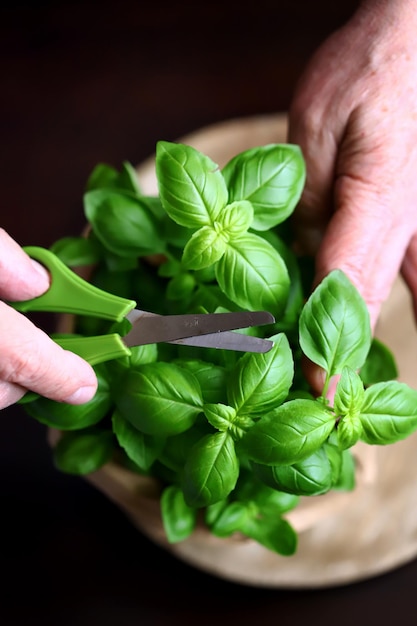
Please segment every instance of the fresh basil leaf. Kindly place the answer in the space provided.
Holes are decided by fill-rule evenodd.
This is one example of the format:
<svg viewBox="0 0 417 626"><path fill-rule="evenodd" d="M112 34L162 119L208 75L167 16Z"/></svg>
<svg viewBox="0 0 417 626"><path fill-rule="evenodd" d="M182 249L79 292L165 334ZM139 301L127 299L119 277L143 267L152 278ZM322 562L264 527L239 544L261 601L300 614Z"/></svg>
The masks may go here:
<svg viewBox="0 0 417 626"><path fill-rule="evenodd" d="M53 460L56 468L65 473L77 475L86 475L96 471L112 459L114 451L113 432L92 427L91 428L79 431L67 432L62 436L53 450Z"/></svg>
<svg viewBox="0 0 417 626"><path fill-rule="evenodd" d="M184 540L192 534L196 526L197 518L197 511L186 504L183 494L180 488L174 485L170 485L163 490L161 497L161 512L164 529L168 542L172 543L176 543Z"/></svg>
<svg viewBox="0 0 417 626"><path fill-rule="evenodd" d="M188 360L180 359L176 362L179 366L191 371L197 379L200 384L204 403L226 403L226 389L227 373L225 368L210 362L198 359L190 359Z"/></svg>
<svg viewBox="0 0 417 626"><path fill-rule="evenodd" d="M300 500L299 496L279 491L268 486L256 476L251 467L250 471L243 469L241 471L237 485L233 495L237 501L245 503L253 509L271 515L280 515L289 511L295 508Z"/></svg>
<svg viewBox="0 0 417 626"><path fill-rule="evenodd" d="M323 448L320 448L305 459L293 465L273 466L254 464L254 468L255 472L263 482L272 488L292 494L302 496L309 496L322 494L327 492L331 489L333 481L332 469L328 458Z"/></svg>
<svg viewBox="0 0 417 626"><path fill-rule="evenodd" d="M204 420L197 419L192 428L173 436L168 437L163 448L158 457L159 462L177 474L182 471L191 449L202 437L212 432L212 429L205 418Z"/></svg>
<svg viewBox="0 0 417 626"><path fill-rule="evenodd" d="M129 370L121 381L119 387L115 390L116 404L122 416L138 429L146 434L162 436L170 436L186 430L191 427L202 410L203 402L199 383L192 373L171 363L158 362L143 365L134 370Z"/></svg>
<svg viewBox="0 0 417 626"><path fill-rule="evenodd" d="M210 226L204 226L193 234L185 246L183 253L182 260L183 265L186 269L199 270L210 266L219 260L226 250L226 241L221 231L219 232Z"/></svg>
<svg viewBox="0 0 417 626"><path fill-rule="evenodd" d="M210 530L215 536L222 537L227 537L241 530L247 522L249 514L248 508L240 502L233 502L224 507L223 507L221 512L210 526Z"/></svg>
<svg viewBox="0 0 417 626"><path fill-rule="evenodd" d="M341 472L342 465L344 452L338 447L337 442L337 435L335 431L333 432L327 441L324 443L322 447L327 457L331 467L332 477L332 488L339 481L339 477Z"/></svg>
<svg viewBox="0 0 417 626"><path fill-rule="evenodd" d="M95 166L88 179L86 185L86 190L88 191L101 188L117 188L118 186L119 173L116 168L104 163L100 163Z"/></svg>
<svg viewBox="0 0 417 626"><path fill-rule="evenodd" d="M242 450L249 459L258 463L269 465L291 465L305 459L316 451L329 436L335 425L335 417L321 402L304 399L297 399L285 403L274 410L262 416L247 433L240 443Z"/></svg>
<svg viewBox="0 0 417 626"><path fill-rule="evenodd" d="M333 485L333 489L339 491L354 491L356 484L356 467L355 460L350 450L347 449L342 452L342 459L340 471L339 475L337 479Z"/></svg>
<svg viewBox="0 0 417 626"><path fill-rule="evenodd" d="M106 188L108 189L123 190L141 196L141 192L136 171L130 163L125 161L120 172L113 167L103 163L97 165L89 176L86 187L87 191Z"/></svg>
<svg viewBox="0 0 417 626"><path fill-rule="evenodd" d="M364 398L364 389L362 380L355 371L348 367L344 367L340 378L337 384L334 401L334 410L337 416L355 416L360 412Z"/></svg>
<svg viewBox="0 0 417 626"><path fill-rule="evenodd" d="M94 239L83 237L65 237L60 239L53 244L50 249L57 257L67 265L73 267L92 265L98 263L101 259L102 254L100 248Z"/></svg>
<svg viewBox="0 0 417 626"><path fill-rule="evenodd" d="M274 515L268 516L250 516L243 525L242 532L246 535L270 550L284 556L291 556L296 552L298 543L298 535L290 524L285 520Z"/></svg>
<svg viewBox="0 0 417 626"><path fill-rule="evenodd" d="M268 310L278 318L285 310L289 289L289 276L285 263L279 254L270 244L260 237L252 233L247 233L229 242L223 255L217 263L215 268L217 281L221 289L230 300L242 308L252 310Z"/></svg>
<svg viewBox="0 0 417 626"><path fill-rule="evenodd" d="M232 426L236 417L236 412L234 408L220 403L211 403L203 405L203 411L208 421L213 427L222 432L228 431Z"/></svg>
<svg viewBox="0 0 417 626"><path fill-rule="evenodd" d="M301 272L298 258L285 242L273 231L265 231L259 234L275 248L284 261L289 274L290 286L286 306L284 312L276 324L276 329L288 333L292 332L293 334L298 333L298 320L305 301Z"/></svg>
<svg viewBox="0 0 417 626"><path fill-rule="evenodd" d="M98 382L98 388L93 398L89 401L80 405L73 405L51 400L44 397L40 397L27 404L25 408L28 414L39 422L49 427L67 431L81 430L94 425L101 421L108 413L112 405L112 401L110 393L109 385L106 378L104 368L97 366L95 370Z"/></svg>
<svg viewBox="0 0 417 626"><path fill-rule="evenodd" d="M345 365L355 370L362 366L368 353L371 343L371 331L368 311L365 302L353 284L341 270L332 270L316 288L307 301L300 315L300 344L303 351L311 361L322 367L330 377L341 372Z"/></svg>
<svg viewBox="0 0 417 626"><path fill-rule="evenodd" d="M220 432L207 435L194 445L184 467L182 486L186 503L192 507L204 507L226 498L234 488L239 475L239 465L232 437L226 432Z"/></svg>
<svg viewBox="0 0 417 626"><path fill-rule="evenodd" d="M166 292L166 296L168 300L184 300L189 297L190 297L196 287L196 282L195 278L193 274L188 272L183 272L173 277L169 282L167 286Z"/></svg>
<svg viewBox="0 0 417 626"><path fill-rule="evenodd" d="M225 206L218 216L217 221L221 230L224 234L227 240L235 238L245 233L251 225L253 220L253 208L250 202L244 201L237 201Z"/></svg>
<svg viewBox="0 0 417 626"><path fill-rule="evenodd" d="M230 376L230 382L227 388L229 404L235 408L240 414L257 415L265 413L278 406L286 399L292 383L294 370L292 352L285 334L279 334L271 338L274 344L270 351L265 353L246 353L239 359Z"/></svg>
<svg viewBox="0 0 417 626"><path fill-rule="evenodd" d="M360 370L360 376L366 386L369 386L378 382L383 382L395 379L397 378L399 373L394 355L392 353L386 345L378 339L374 337L372 341L370 349L364 364Z"/></svg>
<svg viewBox="0 0 417 626"><path fill-rule="evenodd" d="M165 439L145 434L139 431L116 410L112 416L112 423L113 431L119 444L123 449L127 455L142 471L147 472L160 454L165 443Z"/></svg>
<svg viewBox="0 0 417 626"><path fill-rule="evenodd" d="M361 438L365 443L382 445L394 443L405 438L417 429L417 390L397 381L388 381L374 384L365 390L364 399L360 414L360 418L363 430Z"/></svg>
<svg viewBox="0 0 417 626"><path fill-rule="evenodd" d="M348 414L341 419L338 423L337 430L337 437L339 448L342 450L348 449L357 443L361 437L362 433L362 424L359 415L352 414Z"/></svg>
<svg viewBox="0 0 417 626"><path fill-rule="evenodd" d="M290 144L270 144L264 146L252 148L239 154L229 161L222 170L229 193L229 201L246 200L250 201L254 208L254 219L251 227L256 230L266 230L284 221L293 211L301 195L305 180L305 166L301 151L298 146Z"/></svg>
<svg viewBox="0 0 417 626"><path fill-rule="evenodd" d="M121 192L105 189L100 189L87 192L84 196L84 207L86 216L96 236L109 251L121 257L136 257L165 251L165 245L159 235L155 219L149 210L146 202L139 197L135 198Z"/></svg>
<svg viewBox="0 0 417 626"><path fill-rule="evenodd" d="M121 171L118 180L118 187L125 190L130 191L139 196L141 196L141 189L140 189L138 176L136 171L132 164L127 161L123 161Z"/></svg>
<svg viewBox="0 0 417 626"><path fill-rule="evenodd" d="M156 172L161 200L166 211L173 220L182 226L197 228L207 225L213 225L223 207L227 204L228 195L226 185L218 166L207 156L190 146L164 141L158 141L156 148Z"/></svg>

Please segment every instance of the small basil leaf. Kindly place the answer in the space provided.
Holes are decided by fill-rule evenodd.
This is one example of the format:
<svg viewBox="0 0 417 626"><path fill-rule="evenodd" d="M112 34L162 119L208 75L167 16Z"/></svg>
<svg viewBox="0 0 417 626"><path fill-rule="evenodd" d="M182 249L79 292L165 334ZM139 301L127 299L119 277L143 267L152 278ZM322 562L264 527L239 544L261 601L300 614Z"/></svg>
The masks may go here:
<svg viewBox="0 0 417 626"><path fill-rule="evenodd" d="M264 146L252 148L239 154L228 162L222 171L228 188L230 201L245 200L250 201L254 208L254 217L252 228L258 230L267 230L284 221L293 211L299 199L304 186L305 178L305 166L300 147L289 144L270 144Z"/></svg>
<svg viewBox="0 0 417 626"><path fill-rule="evenodd" d="M394 379L398 377L398 369L394 355L384 343L374 337L372 341L370 349L364 364L360 370L360 376L366 386L379 382L383 382Z"/></svg>
<svg viewBox="0 0 417 626"><path fill-rule="evenodd" d="M77 475L86 475L96 471L112 459L114 448L113 433L109 431L100 430L93 427L92 428L79 431L66 432L58 442L53 451L53 458L56 468L65 473Z"/></svg>
<svg viewBox="0 0 417 626"><path fill-rule="evenodd" d="M364 389L362 380L355 371L348 367L344 367L339 382L338 380L334 401L334 408L336 415L342 416L345 415L354 416L358 414L362 406L364 398Z"/></svg>
<svg viewBox="0 0 417 626"><path fill-rule="evenodd" d="M196 282L195 278L192 274L187 272L183 272L173 277L169 282L167 286L166 292L166 296L168 300L183 300L187 298L191 295L194 290L196 286Z"/></svg>
<svg viewBox="0 0 417 626"><path fill-rule="evenodd" d="M348 449L357 443L361 437L362 433L362 424L359 415L350 415L348 414L339 421L337 428L337 439L339 447L342 450Z"/></svg>
<svg viewBox="0 0 417 626"><path fill-rule="evenodd" d="M382 445L393 443L405 438L417 429L417 390L410 388L407 384L394 381L375 383L366 390L360 416L363 430L361 438L365 443Z"/></svg>
<svg viewBox="0 0 417 626"><path fill-rule="evenodd" d="M195 528L197 520L197 514L196 510L188 506L185 502L182 491L176 485L172 485L164 489L161 498L161 511L163 524L167 540L171 543L181 542L191 535Z"/></svg>
<svg viewBox="0 0 417 626"><path fill-rule="evenodd" d="M305 459L319 448L330 434L334 427L335 421L334 415L320 402L304 399L297 399L285 403L271 412L264 415L248 432L240 443L243 451L248 458L258 463L269 465L291 465Z"/></svg>
<svg viewBox="0 0 417 626"><path fill-rule="evenodd" d="M211 404L212 403L203 405L203 411L209 423L218 430L224 432L229 430L235 421L236 415L235 409L224 404L219 403Z"/></svg>
<svg viewBox="0 0 417 626"><path fill-rule="evenodd" d="M217 219L217 221L220 225L221 229L225 234L228 239L232 239L246 232L249 228L253 220L253 208L250 202L244 201L237 201L227 205L223 210L222 210Z"/></svg>
<svg viewBox="0 0 417 626"><path fill-rule="evenodd" d="M334 482L333 487L334 490L343 491L353 491L356 485L356 480L355 475L356 467L354 458L350 450L347 449L342 452L342 459L340 471L339 475L336 481Z"/></svg>
<svg viewBox="0 0 417 626"><path fill-rule="evenodd" d="M221 232L218 232L210 226L204 226L195 232L185 246L182 258L183 265L186 269L199 270L208 267L220 259L224 253L226 248L226 242L224 237Z"/></svg>
<svg viewBox="0 0 417 626"><path fill-rule="evenodd" d="M229 242L223 255L216 264L216 278L221 289L230 300L242 308L252 310L268 310L278 318L285 310L289 289L289 275L284 261L275 249L262 238L252 233L246 233Z"/></svg>
<svg viewBox="0 0 417 626"><path fill-rule="evenodd" d="M248 508L240 502L232 502L222 509L220 514L210 526L210 530L215 536L222 537L226 537L242 529L247 522L249 514Z"/></svg>
<svg viewBox="0 0 417 626"><path fill-rule="evenodd" d="M186 430L192 426L201 410L203 404L200 386L193 374L173 364L162 362L146 364L137 369L128 371L116 391L116 404L122 416L134 426L146 434L163 436L170 436Z"/></svg>
<svg viewBox="0 0 417 626"><path fill-rule="evenodd" d="M287 396L292 383L294 370L292 352L285 334L280 334L273 337L274 345L268 353L247 353L239 359L230 376L230 382L227 389L229 404L235 408L237 412L251 415L265 413L281 404Z"/></svg>
<svg viewBox="0 0 417 626"><path fill-rule="evenodd" d="M116 410L112 417L112 423L113 431L121 448L123 448L127 455L142 471L147 472L158 457L165 443L164 439L144 434L139 431Z"/></svg>
<svg viewBox="0 0 417 626"><path fill-rule="evenodd" d="M348 366L355 370L362 366L368 353L371 342L371 333L369 315L366 305L360 294L344 273L339 270L334 270L327 275L310 296L303 309L300 316L300 346L309 359L324 369L330 377L341 372L343 366Z"/></svg>
<svg viewBox="0 0 417 626"><path fill-rule="evenodd" d="M166 211L173 220L182 226L195 228L213 224L221 210L226 205L228 196L225 182L218 166L207 156L190 146L163 141L158 141L156 149L156 172L161 200Z"/></svg>
<svg viewBox="0 0 417 626"><path fill-rule="evenodd" d="M99 262L102 256L100 247L97 245L97 241L91 238L83 237L64 237L55 242L51 247L50 250L67 265L73 267L92 265Z"/></svg>
<svg viewBox="0 0 417 626"><path fill-rule="evenodd" d="M28 414L39 422L49 427L67 431L74 430L80 430L94 425L101 421L107 414L111 407L112 403L109 386L105 374L105 369L98 366L95 369L98 382L98 388L96 393L92 399L86 403L79 405L72 405L40 397L27 404L25 408Z"/></svg>
<svg viewBox="0 0 417 626"><path fill-rule="evenodd" d="M290 524L285 520L274 515L258 517L258 516L249 517L243 525L242 532L246 535L272 551L284 556L291 556L296 552L298 543L298 535Z"/></svg>
<svg viewBox="0 0 417 626"><path fill-rule="evenodd" d="M154 217L150 212L145 201L140 198L134 198L120 192L104 189L100 189L87 192L84 196L84 207L86 216L96 236L109 251L121 257L136 257L165 251L165 245L160 238Z"/></svg>
<svg viewBox="0 0 417 626"><path fill-rule="evenodd" d="M204 507L226 498L235 487L239 474L239 465L235 450L233 439L227 432L220 432L207 435L194 445L187 460L184 468L182 486L186 503L192 507Z"/></svg>

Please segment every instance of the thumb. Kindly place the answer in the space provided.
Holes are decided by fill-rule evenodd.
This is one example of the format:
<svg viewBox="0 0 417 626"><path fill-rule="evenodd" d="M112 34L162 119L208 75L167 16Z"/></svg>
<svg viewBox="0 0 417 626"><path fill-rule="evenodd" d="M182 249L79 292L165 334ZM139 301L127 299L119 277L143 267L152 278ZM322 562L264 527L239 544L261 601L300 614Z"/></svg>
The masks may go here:
<svg viewBox="0 0 417 626"><path fill-rule="evenodd" d="M97 388L97 380L93 368L85 361L73 353L63 349L26 317L4 303L0 301L0 335L2 343L0 362L0 408L7 406L23 395L25 390L31 390L51 399L74 404L84 403L93 397Z"/></svg>
<svg viewBox="0 0 417 626"><path fill-rule="evenodd" d="M0 228L0 297L13 301L26 300L40 295L48 289L50 280L47 270L37 262L31 259L17 243L8 234L4 229Z"/></svg>

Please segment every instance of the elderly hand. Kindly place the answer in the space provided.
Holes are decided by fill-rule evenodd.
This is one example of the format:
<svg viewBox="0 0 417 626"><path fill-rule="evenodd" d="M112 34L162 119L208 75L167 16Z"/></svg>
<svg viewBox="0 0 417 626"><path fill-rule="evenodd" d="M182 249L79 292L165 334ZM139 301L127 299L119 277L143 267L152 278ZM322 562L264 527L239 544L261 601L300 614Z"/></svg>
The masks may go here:
<svg viewBox="0 0 417 626"><path fill-rule="evenodd" d="M97 382L94 371L88 363L73 353L64 350L38 328L27 318L0 300L0 409L17 402L29 389L54 400L76 404L81 404L91 399L96 392ZM39 296L49 288L49 276L46 270L34 260L30 259L22 249L4 230L0 228L0 297L11 302L28 299Z"/></svg>
<svg viewBox="0 0 417 626"><path fill-rule="evenodd" d="M316 284L332 269L341 268L357 287L367 303L373 331L382 305L388 296L396 276L401 271L413 297L415 314L417 315L417 8L415 0L369 0L363 2L350 21L326 40L312 58L299 82L290 108L288 140L301 146L306 161L307 175L306 185L300 204L295 213L295 223L301 250L316 254ZM309 372L310 381L319 392L323 379L316 367Z"/></svg>

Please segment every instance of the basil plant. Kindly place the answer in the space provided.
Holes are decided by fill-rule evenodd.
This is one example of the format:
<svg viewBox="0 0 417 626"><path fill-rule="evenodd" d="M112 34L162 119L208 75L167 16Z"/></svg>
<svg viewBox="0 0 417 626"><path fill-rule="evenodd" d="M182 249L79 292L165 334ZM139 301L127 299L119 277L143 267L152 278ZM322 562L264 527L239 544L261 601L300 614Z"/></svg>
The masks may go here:
<svg viewBox="0 0 417 626"><path fill-rule="evenodd" d="M141 308L161 314L247 310L269 310L276 323L244 331L274 341L271 351L258 354L159 343L131 349L131 355L95 366L99 384L96 396L85 405L71 406L38 397L23 406L38 421L63 433L53 452L55 465L64 472L80 475L92 473L111 460L143 475L153 476L160 486L160 509L168 542L185 541L202 518L210 532L221 538L239 533L282 555L293 555L297 549L297 534L284 516L304 497L315 497L333 490L355 489L355 457L351 449L359 440L370 445L388 445L409 436L417 427L417 391L398 381L395 359L387 347L372 337L367 309L357 290L342 271L334 270L311 292L313 259L295 256L290 219L305 184L305 164L298 145L272 144L246 150L230 160L222 169L206 155L185 144L159 141L156 152L157 196L142 193L134 168L126 161L119 170L102 163L89 176L83 201L89 228L87 236L62 238L51 249L70 267L93 265L92 282L105 290L135 300ZM302 360L309 359L325 371L323 394L314 396L303 374ZM75 332L89 336L114 330L110 323L79 316ZM334 376L338 382L333 402L328 401L327 387Z"/></svg>

